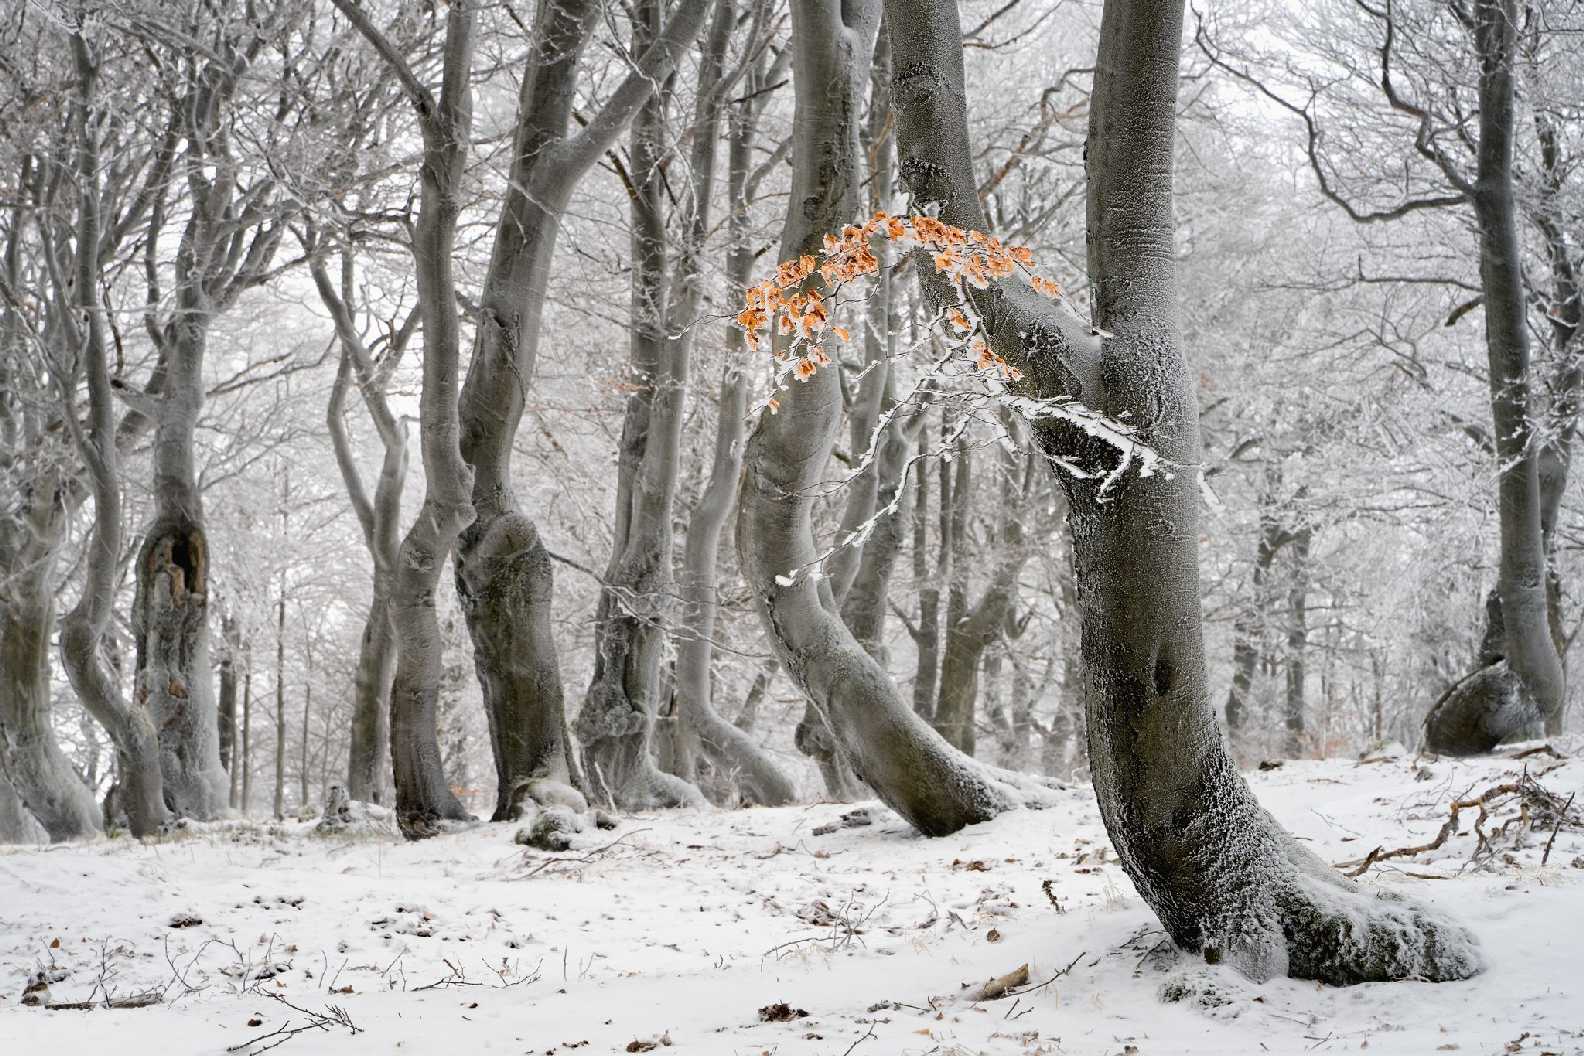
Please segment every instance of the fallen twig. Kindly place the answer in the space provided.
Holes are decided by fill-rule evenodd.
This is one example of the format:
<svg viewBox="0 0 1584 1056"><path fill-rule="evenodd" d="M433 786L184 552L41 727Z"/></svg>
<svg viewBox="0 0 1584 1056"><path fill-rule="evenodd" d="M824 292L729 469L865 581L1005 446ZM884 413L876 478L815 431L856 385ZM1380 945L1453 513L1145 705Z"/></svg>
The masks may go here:
<svg viewBox="0 0 1584 1056"><path fill-rule="evenodd" d="M1568 798L1562 809L1558 813L1550 835L1545 846L1540 865L1544 867L1547 863L1555 841L1561 826L1567 815L1577 794L1573 792Z"/></svg>
<svg viewBox="0 0 1584 1056"><path fill-rule="evenodd" d="M266 997L277 1002L291 1010L308 1018L308 1023L296 1026L288 1025L236 1045L228 1046L225 1051L229 1053L245 1053L249 1056L255 1056L278 1047L300 1034L315 1030L329 1030L337 1027L346 1029L354 1036L362 1032L362 1028L356 1026L344 1008L334 1005L327 1005L322 1013L297 1006L279 994L259 991ZM262 1044L261 1048L252 1048Z"/></svg>

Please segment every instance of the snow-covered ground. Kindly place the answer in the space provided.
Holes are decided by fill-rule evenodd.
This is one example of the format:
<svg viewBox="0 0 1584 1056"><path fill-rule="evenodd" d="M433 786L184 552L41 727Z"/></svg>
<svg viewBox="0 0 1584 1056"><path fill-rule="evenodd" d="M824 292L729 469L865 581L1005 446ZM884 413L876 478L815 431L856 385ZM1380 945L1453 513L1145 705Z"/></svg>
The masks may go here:
<svg viewBox="0 0 1584 1056"><path fill-rule="evenodd" d="M1166 949L1158 925L1112 858L1088 787L1073 787L1059 809L1015 813L944 839L922 839L876 803L871 825L815 835L850 805L626 817L617 831L581 834L577 850L556 856L513 846L511 825L488 825L411 846L393 838L319 839L307 824L219 826L147 846L124 840L48 849L0 848L0 1054L161 1056L260 1052L276 1042L286 1054L499 1053L855 1054L1398 1053L1584 1053L1584 834L1562 829L1543 868L1544 830L1472 869L1474 810L1439 851L1374 867L1366 879L1439 904L1478 931L1490 968L1469 983L1373 985L1339 989L1286 980L1259 986ZM1560 743L1569 758L1293 762L1251 777L1263 803L1332 862L1433 838L1452 800L1527 771L1561 796L1584 790L1583 742ZM55 1003L164 990L160 1003L133 1009L74 1011L20 1006L25 982L43 968ZM1027 963L1029 983L998 1000L971 1001L974 989ZM335 1006L348 1021L285 1034ZM1485 821L1489 833L1513 810Z"/></svg>

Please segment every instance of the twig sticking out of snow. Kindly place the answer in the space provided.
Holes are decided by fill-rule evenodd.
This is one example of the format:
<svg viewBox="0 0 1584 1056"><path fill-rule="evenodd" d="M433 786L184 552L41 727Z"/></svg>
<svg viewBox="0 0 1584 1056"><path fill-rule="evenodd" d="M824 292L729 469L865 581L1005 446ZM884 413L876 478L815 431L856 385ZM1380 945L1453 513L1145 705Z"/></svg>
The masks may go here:
<svg viewBox="0 0 1584 1056"><path fill-rule="evenodd" d="M255 1056L279 1047L298 1035L311 1031L344 1028L354 1036L362 1032L362 1028L356 1026L344 1008L327 1004L323 1012L301 1008L278 994L261 991L263 995L293 1011L309 1018L307 1023L295 1026L289 1024L267 1034L227 1047L226 1052Z"/></svg>

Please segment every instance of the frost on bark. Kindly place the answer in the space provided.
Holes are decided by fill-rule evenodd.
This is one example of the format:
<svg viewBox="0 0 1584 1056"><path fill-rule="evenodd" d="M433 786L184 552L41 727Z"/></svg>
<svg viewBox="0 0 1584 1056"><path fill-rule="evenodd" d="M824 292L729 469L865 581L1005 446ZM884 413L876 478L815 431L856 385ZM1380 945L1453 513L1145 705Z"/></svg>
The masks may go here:
<svg viewBox="0 0 1584 1056"><path fill-rule="evenodd" d="M1094 326L1112 335L1097 343L1050 304L1025 301L1019 291L996 285L974 297L998 351L1023 371L1032 397L1078 399L1113 420L1138 422L1138 437L1173 468L1146 476L1131 472L1105 482L1121 456L1115 448L1059 420L1036 423L1039 450L1087 474L1063 472L1082 625L1083 680L1093 780L1103 819L1128 875L1178 944L1260 979L1288 975L1339 984L1376 980L1466 978L1482 967L1475 940L1462 927L1395 893L1365 889L1343 878L1285 833L1257 802L1232 762L1209 699L1203 652L1198 572L1199 434L1194 381L1178 331L1171 177L1182 3L1108 0L1102 18L1087 150L1089 275L1095 290ZM957 5L938 0L923 14L901 0L891 0L892 12L910 11L908 22L893 21L899 152L916 200L938 203L943 218L962 227L983 226L970 161Z"/></svg>
<svg viewBox="0 0 1584 1056"><path fill-rule="evenodd" d="M688 517L681 585L681 633L677 648L673 693L684 762L678 775L698 784L700 762L706 763L715 779L705 785L755 805L778 806L794 801L797 787L775 760L744 730L725 720L715 706L711 673L719 611L718 558L722 533L734 510L742 466L748 387L739 352L740 333L730 324L725 329L726 361L720 384L716 433L708 481ZM693 199L701 208L694 214L689 249L695 269L709 221L707 209L716 161L716 140L724 110L726 116L728 215L727 290L745 289L750 283L753 255L748 209L755 194L753 153L759 118L777 74L765 60L756 59L742 71L741 98L727 104L726 93L734 85L722 83L699 99L691 169L695 182ZM720 0L707 38L700 83L718 82L737 4ZM746 37L750 48L756 45L767 4L753 4L754 29Z"/></svg>
<svg viewBox="0 0 1584 1056"><path fill-rule="evenodd" d="M595 620L594 672L576 727L590 789L600 799L627 810L702 804L703 796L689 780L658 769L653 748L667 626L674 620L673 517L693 325L699 287L697 257L706 228L694 228L693 218L707 220L718 116L707 115L707 126L693 128L691 217L684 216L686 247L674 263L668 256L663 182L664 135L675 79L667 78L648 96L631 125L627 173L632 229L630 385L619 452L612 554L602 584ZM730 22L718 12L700 70L701 101L718 85ZM642 0L634 23L635 53L651 45L660 27L660 2Z"/></svg>
<svg viewBox="0 0 1584 1056"><path fill-rule="evenodd" d="M334 282L322 258L315 258L309 267L321 300L331 315L342 355L327 407L327 424L336 461L372 562L372 594L362 634L354 680L354 696L345 791L352 801L382 803L386 796L386 761L389 757L389 703L397 664L396 639L390 606L400 542L400 512L407 467L407 432L390 408L385 394L389 381L417 327L416 311L386 341L378 367L354 319L355 263L351 252L342 250L339 284ZM344 411L347 390L354 381L381 443L382 458L372 497L364 485L345 426Z"/></svg>
<svg viewBox="0 0 1584 1056"><path fill-rule="evenodd" d="M28 348L27 331L37 325L23 303L36 297L44 318L75 310L75 295L67 286L65 251L70 240L28 206L30 200L44 206L36 190L57 178L48 165L25 152L11 178L15 192L0 221L5 240L0 246L0 801L0 841L65 840L89 835L99 828L97 805L60 748L51 725L49 642L53 628L61 553L69 525L84 490L68 446L60 444L64 417L38 412L50 402L48 375L41 369L42 358ZM59 263L49 270L52 289L39 289L38 268L25 266L34 255L24 251L34 239L56 243L38 254ZM68 128L60 151L63 161L72 159L72 135L81 150L80 130ZM98 181L84 181L83 194L99 195ZM63 327L46 324L46 333L61 334ZM53 208L71 214L57 201Z"/></svg>
<svg viewBox="0 0 1584 1056"><path fill-rule="evenodd" d="M100 828L99 811L91 791L79 778L59 746L50 723L49 645L54 622L55 573L68 519L66 488L73 486L57 471L48 472L31 482L21 497L20 507L0 523L0 619L0 779L16 802L16 813L27 812L46 830L49 841L60 841L90 836ZM6 834L5 824L0 821L0 839Z"/></svg>
<svg viewBox="0 0 1584 1056"><path fill-rule="evenodd" d="M889 805L926 835L944 835L1023 803L1044 799L1042 786L979 766L948 745L901 700L887 673L859 644L838 614L826 580L791 573L815 561L812 488L822 479L840 426L841 404L837 372L822 369L805 382L792 382L778 413L760 416L747 443L737 536L739 558L769 636L782 663L818 711L846 762ZM793 10L795 112L792 193L781 248L782 260L820 251L821 236L854 218L861 203L857 124L866 60L871 52L879 14L878 3L830 2L798 4Z"/></svg>
<svg viewBox="0 0 1584 1056"><path fill-rule="evenodd" d="M570 0L543 7L533 27L529 64L522 81L510 177L482 294L473 355L461 400L462 452L473 473L472 501L478 517L462 535L456 551L456 583L474 645L474 658L490 724L500 789L496 817L515 814L513 803L535 787L562 786L578 778L567 752L564 696L551 623L552 577L548 553L531 518L521 510L512 485L512 449L536 363L541 321L560 221L578 181L609 150L658 83L664 81L699 32L710 7L708 0L683 0L604 106L574 135L570 130L580 59L596 27L602 6L592 0Z"/></svg>
<svg viewBox="0 0 1584 1056"><path fill-rule="evenodd" d="M1426 720L1426 747L1434 751L1465 755L1488 751L1502 741L1526 734L1539 721L1548 735L1560 734L1565 703L1562 661L1555 635L1550 538L1566 468L1576 406L1561 408L1569 428L1550 445L1537 438L1533 422L1535 404L1527 303L1519 238L1519 210L1513 168L1518 11L1512 0L1482 0L1473 6L1473 33L1479 60L1479 126L1476 179L1462 188L1472 202L1479 233L1479 257L1498 479L1500 562L1481 670L1453 686L1433 707ZM1577 286L1564 243L1560 257L1551 249L1553 281L1573 301L1571 327L1565 317L1556 335L1565 349L1577 327ZM1576 401L1577 377L1558 379L1557 394L1565 401ZM1555 162L1555 141L1548 148L1542 123L1542 164L1550 170ZM1549 245L1556 241L1541 223Z"/></svg>
<svg viewBox="0 0 1584 1056"><path fill-rule="evenodd" d="M106 730L118 750L120 776L119 801L134 836L156 835L170 818L164 794L160 740L149 709L123 698L118 678L105 661L103 651L109 631L123 542L118 440L112 384L107 365L106 322L98 298L97 263L92 254L78 254L74 299L77 312L66 315L67 331L81 352L88 397L86 428L73 431L87 474L94 507L81 594L61 625L59 642L62 664L82 704ZM86 42L80 34L72 36L72 51L78 79L75 121L82 174L100 172L98 141L91 118L98 71ZM78 243L90 246L100 244L100 222L97 193L83 177L78 224ZM74 396L67 397L66 413L74 420L77 414ZM75 383L66 392L75 394Z"/></svg>

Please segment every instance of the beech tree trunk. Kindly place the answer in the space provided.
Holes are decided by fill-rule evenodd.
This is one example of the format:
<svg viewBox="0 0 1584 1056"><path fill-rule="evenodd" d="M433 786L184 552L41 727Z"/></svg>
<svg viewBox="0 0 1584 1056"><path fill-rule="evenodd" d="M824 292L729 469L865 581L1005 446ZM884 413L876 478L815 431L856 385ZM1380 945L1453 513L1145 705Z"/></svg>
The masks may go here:
<svg viewBox="0 0 1584 1056"><path fill-rule="evenodd" d="M118 798L134 837L159 834L168 820L159 736L150 710L122 697L119 682L102 655L113 611L119 560L123 544L119 457L114 401L108 367L103 309L97 298L98 270L94 254L79 254L74 298L80 317L72 316L69 330L81 350L89 400L86 430L76 434L94 503L94 519L88 541L83 586L77 602L61 623L59 645L64 669L84 707L102 724L117 748L120 777ZM97 140L90 117L94 107L97 71L86 42L79 33L71 41L78 82L75 122L79 146L79 172L99 173ZM82 178L78 245L99 245L98 197L91 178ZM74 418L77 410L68 399L67 413Z"/></svg>
<svg viewBox="0 0 1584 1056"><path fill-rule="evenodd" d="M961 444L955 459L959 476L953 490L954 577L951 584L935 724L948 741L971 756L976 749L976 717L981 667L988 649L1000 638L1014 613L1018 578L1030 554L1021 518L1034 480L1013 454L1005 458L999 500L1002 525L988 542L993 562L991 576L977 601L970 602L967 578L966 513L974 497L971 485L971 454L966 444Z"/></svg>
<svg viewBox="0 0 1584 1056"><path fill-rule="evenodd" d="M1205 681L1198 572L1198 481L1192 471L1123 474L1103 492L1105 477L1064 474L1082 623L1082 660L1091 767L1102 816L1124 868L1177 943L1260 979L1284 974L1336 983L1406 978L1453 979L1471 976L1482 966L1475 942L1462 928L1397 895L1360 889L1291 838L1260 808L1225 750ZM998 283L971 296L997 350L1024 373L1027 393L1040 398L1077 398L1112 420L1137 423L1137 438L1174 466L1194 467L1201 461L1196 396L1178 328L1171 179L1183 6L1180 0L1107 0L1102 18L1087 149L1089 270L1101 343L1076 328L1055 306L1026 298L1019 284ZM937 204L943 220L970 228L983 226L969 150L958 12L950 0L920 5L890 0L893 30L901 169L919 204ZM1090 472L1115 470L1122 456L1109 444L1062 420L1041 417L1035 439L1043 453ZM925 282L926 295L941 303L940 284Z"/></svg>
<svg viewBox="0 0 1584 1056"><path fill-rule="evenodd" d="M883 668L860 646L837 614L827 582L802 574L786 579L815 560L811 488L821 480L840 425L841 405L837 372L827 367L804 382L791 382L778 414L762 414L749 437L738 519L737 550L768 634L784 666L817 709L846 762L890 806L926 835L947 834L1018 804L1045 799L1042 786L977 765L953 749L904 704ZM878 3L811 1L793 7L795 115L792 192L781 248L782 260L820 251L821 236L854 218L861 201L857 126L860 98L879 17Z"/></svg>
<svg viewBox="0 0 1584 1056"><path fill-rule="evenodd" d="M740 358L741 332L728 323L724 335L727 357L720 384L716 434L709 479L688 520L682 581L682 634L677 646L674 699L684 739L693 740L713 770L727 778L743 801L766 806L782 806L796 799L796 784L754 739L720 715L714 704L711 670L719 611L718 557L722 532L734 509L742 465L748 389ZM702 98L696 111L693 154L694 200L703 205L709 201L721 113L727 114L728 245L726 267L728 291L734 294L750 284L753 254L748 208L754 193L751 177L759 114L767 100L772 71L756 60L746 73L741 100L726 104L722 85ZM704 52L700 83L709 85L718 79L736 8L733 0L719 0ZM708 213L702 209L694 215L694 236L707 231ZM702 242L689 246L694 256L702 250Z"/></svg>
<svg viewBox="0 0 1584 1056"><path fill-rule="evenodd" d="M7 574L0 577L0 783L7 784L17 804L12 813L28 812L55 842L89 836L100 829L99 811L91 791L79 778L59 746L50 722L49 644L54 621L55 572L68 518L65 492L69 483L52 471L34 482L18 516L22 530L14 548L9 539L0 538ZM19 824L11 830L19 838L30 827ZM0 840L8 828L0 822Z"/></svg>
<svg viewBox="0 0 1584 1056"><path fill-rule="evenodd" d="M228 805L233 808L237 807L235 766L238 728L237 661L240 651L240 623L235 613L223 606L221 615L222 651L219 667L219 748L221 764L228 774Z"/></svg>
<svg viewBox="0 0 1584 1056"><path fill-rule="evenodd" d="M396 640L390 604L400 543L399 519L407 465L406 428L395 418L385 397L388 381L416 328L417 312L390 338L381 367L377 368L352 315L356 283L352 253L342 251L340 289L334 284L322 259L316 257L309 267L321 299L332 315L342 355L327 407L327 424L336 461L373 563L373 589L356 665L346 789L351 800L383 804L386 797L389 750L389 702L396 669ZM343 418L346 391L355 376L363 403L374 424L382 445L382 462L372 499L365 489Z"/></svg>
<svg viewBox="0 0 1584 1056"><path fill-rule="evenodd" d="M695 246L688 244L676 266L676 283L667 291L668 261L662 165L667 112L675 78L665 78L648 97L631 125L628 176L632 221L632 246L630 382L636 389L628 398L620 451L613 551L602 586L596 618L594 674L576 725L591 790L601 799L628 810L703 804L702 795L690 782L656 767L653 741L661 687L661 658L676 591L672 564L673 518L693 319L685 317L689 278L698 289ZM694 213L707 219L718 117L693 130L696 148L690 159L705 166L692 169ZM719 80L729 24L718 17L701 66L701 94ZM641 0L634 26L635 51L642 53L660 33L660 0ZM704 232L690 224L685 240L701 240Z"/></svg>
<svg viewBox="0 0 1584 1056"><path fill-rule="evenodd" d="M663 29L607 103L578 134L569 134L579 63L602 7L594 0L569 0L543 7L534 25L530 64L523 78L509 184L480 301L480 324L461 402L463 456L474 472L472 501L478 515L457 546L456 574L490 726L498 774L497 818L514 814L513 801L543 786L543 802L553 802L564 785L581 781L567 752L564 698L551 621L553 582L549 557L532 520L519 509L511 476L512 447L536 364L546 289L560 222L575 185L613 143L698 34L710 9L709 0L681 0Z"/></svg>
<svg viewBox="0 0 1584 1056"><path fill-rule="evenodd" d="M1518 238L1518 210L1513 172L1514 74L1518 16L1514 0L1480 0L1474 6L1474 35L1480 64L1478 168L1471 195L1477 222L1495 450L1498 461L1500 561L1492 616L1499 611L1501 660L1458 683L1434 705L1426 720L1426 746L1433 751L1464 755L1484 752L1521 733L1538 717L1548 734L1560 732L1565 699L1561 657L1551 631L1550 577L1540 473L1544 453L1531 424L1533 404L1527 306Z"/></svg>

